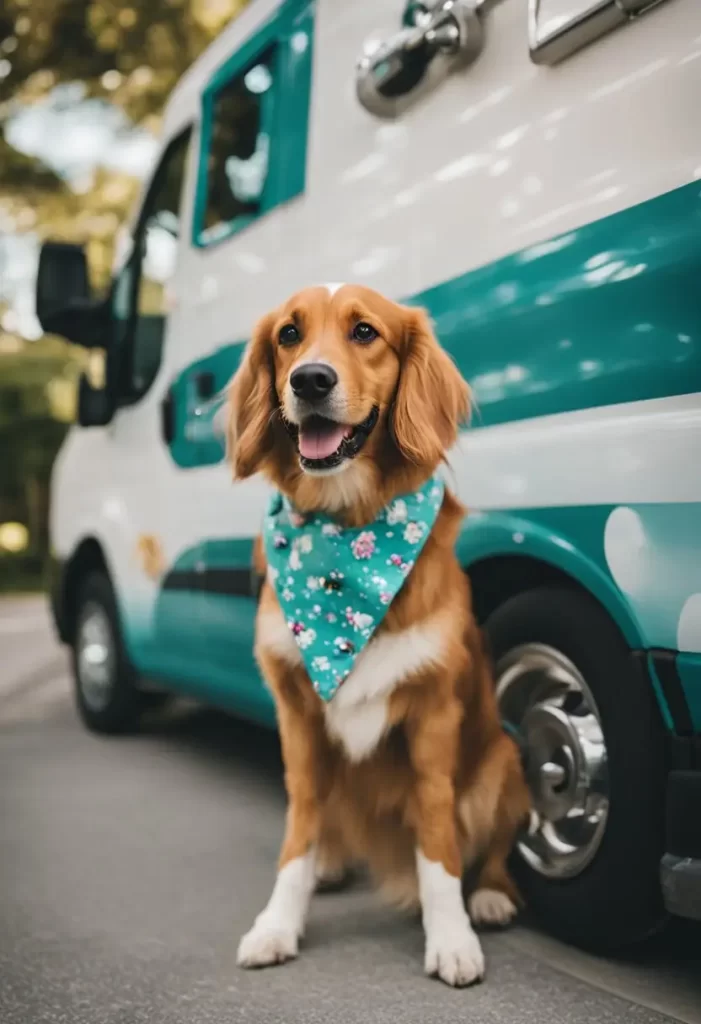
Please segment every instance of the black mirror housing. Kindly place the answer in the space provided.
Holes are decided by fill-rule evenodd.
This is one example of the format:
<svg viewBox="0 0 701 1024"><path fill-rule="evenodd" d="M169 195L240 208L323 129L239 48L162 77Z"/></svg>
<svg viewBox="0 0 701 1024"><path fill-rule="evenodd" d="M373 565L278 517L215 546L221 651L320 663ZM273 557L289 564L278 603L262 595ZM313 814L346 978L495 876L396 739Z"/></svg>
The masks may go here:
<svg viewBox="0 0 701 1024"><path fill-rule="evenodd" d="M40 252L36 291L36 312L41 325L45 332L59 335L86 348L107 347L111 322L107 302L92 298L85 252L83 246L66 243L49 241L44 243Z"/></svg>
<svg viewBox="0 0 701 1024"><path fill-rule="evenodd" d="M40 252L36 290L36 305L38 317L42 323L44 317L72 302L82 304L90 300L91 293L86 255L83 246L67 243L48 241L43 244Z"/></svg>
<svg viewBox="0 0 701 1024"><path fill-rule="evenodd" d="M78 422L82 427L105 426L112 420L114 413L114 401L110 392L103 388L97 389L91 385L85 373L80 375L78 390Z"/></svg>

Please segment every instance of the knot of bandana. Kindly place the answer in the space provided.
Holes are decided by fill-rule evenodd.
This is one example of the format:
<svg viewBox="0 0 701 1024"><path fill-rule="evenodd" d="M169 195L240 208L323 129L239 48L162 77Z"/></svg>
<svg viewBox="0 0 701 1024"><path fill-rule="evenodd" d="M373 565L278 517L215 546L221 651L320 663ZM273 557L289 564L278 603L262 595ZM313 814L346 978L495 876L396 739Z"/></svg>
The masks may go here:
<svg viewBox="0 0 701 1024"><path fill-rule="evenodd" d="M328 516L317 514L302 516L280 494L274 494L265 520L263 536L268 565L268 577L274 587L285 619L300 651L314 689L324 701L330 701L352 670L356 659L369 642L412 569L436 521L444 496L444 482L434 477L416 491L396 498L380 514L376 520L359 528L344 528Z"/></svg>

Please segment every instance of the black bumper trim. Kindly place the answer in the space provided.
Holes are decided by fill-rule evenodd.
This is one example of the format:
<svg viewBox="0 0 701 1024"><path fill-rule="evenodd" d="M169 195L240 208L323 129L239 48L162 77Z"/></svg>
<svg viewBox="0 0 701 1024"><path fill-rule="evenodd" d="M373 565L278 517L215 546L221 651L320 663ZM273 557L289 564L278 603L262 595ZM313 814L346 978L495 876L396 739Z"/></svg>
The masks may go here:
<svg viewBox="0 0 701 1024"><path fill-rule="evenodd" d="M690 736L677 736L669 733L667 740L669 763L670 770L695 770L701 772L701 734Z"/></svg>
<svg viewBox="0 0 701 1024"><path fill-rule="evenodd" d="M677 651L662 649L651 649L649 652L669 709L677 735L686 736L693 734L694 730L693 721L676 665Z"/></svg>
<svg viewBox="0 0 701 1024"><path fill-rule="evenodd" d="M665 848L668 853L676 857L698 859L701 863L701 770L674 770L669 773L667 782L666 803L666 827Z"/></svg>
<svg viewBox="0 0 701 1024"><path fill-rule="evenodd" d="M701 921L701 859L681 858L668 853L662 859L660 872L664 904L668 912L674 915Z"/></svg>
<svg viewBox="0 0 701 1024"><path fill-rule="evenodd" d="M231 596L257 597L260 589L260 578L250 567L205 567L201 570L170 570L162 581L162 591L182 591L205 592Z"/></svg>

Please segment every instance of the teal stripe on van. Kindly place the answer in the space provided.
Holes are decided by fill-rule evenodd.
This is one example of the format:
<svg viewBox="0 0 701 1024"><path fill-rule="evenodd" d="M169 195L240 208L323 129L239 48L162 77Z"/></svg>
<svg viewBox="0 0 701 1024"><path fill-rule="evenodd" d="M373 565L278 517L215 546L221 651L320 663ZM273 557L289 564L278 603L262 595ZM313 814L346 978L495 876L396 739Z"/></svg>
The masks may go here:
<svg viewBox="0 0 701 1024"><path fill-rule="evenodd" d="M701 278L701 184L697 182L583 227L432 288L407 301L430 309L440 341L451 353L475 391L479 412L475 427L604 405L701 391L701 304L698 291Z"/></svg>
<svg viewBox="0 0 701 1024"><path fill-rule="evenodd" d="M696 182L459 276L403 301L429 309L439 337L473 387L477 407L474 428L605 405L701 391L701 184ZM173 459L184 468L220 462L224 449L211 430L211 411L199 408L193 389L193 376L204 369L214 373L216 388L223 389L238 365L244 342L226 346L187 368L175 381L176 435L171 447Z"/></svg>

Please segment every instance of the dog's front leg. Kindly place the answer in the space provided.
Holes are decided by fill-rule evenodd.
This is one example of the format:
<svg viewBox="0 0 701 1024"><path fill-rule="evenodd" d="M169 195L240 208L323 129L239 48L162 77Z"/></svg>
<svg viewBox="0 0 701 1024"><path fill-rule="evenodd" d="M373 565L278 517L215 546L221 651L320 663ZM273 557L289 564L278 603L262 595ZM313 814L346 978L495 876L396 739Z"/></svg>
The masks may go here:
<svg viewBox="0 0 701 1024"><path fill-rule="evenodd" d="M285 776L288 798L286 826L275 885L267 905L238 946L238 964L244 967L262 967L283 962L297 956L299 940L303 933L311 897L316 881L316 851L320 822L320 810L317 790L319 738L313 723L294 704L278 701L278 719L285 763Z"/></svg>
<svg viewBox="0 0 701 1024"><path fill-rule="evenodd" d="M430 708L424 707L408 724L409 749L415 776L415 829L417 841L416 855L419 890L426 941L425 954L425 971L454 986L466 986L482 979L485 967L481 946L465 908L462 892L462 867L456 825L454 781L461 714L460 704L454 699L437 695Z"/></svg>

